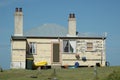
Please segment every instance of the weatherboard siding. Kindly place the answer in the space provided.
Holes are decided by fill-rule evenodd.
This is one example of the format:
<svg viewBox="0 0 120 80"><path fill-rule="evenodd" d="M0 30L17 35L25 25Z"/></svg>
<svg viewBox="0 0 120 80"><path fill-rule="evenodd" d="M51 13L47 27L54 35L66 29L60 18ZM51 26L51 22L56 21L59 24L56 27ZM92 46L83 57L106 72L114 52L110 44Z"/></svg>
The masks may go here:
<svg viewBox="0 0 120 80"><path fill-rule="evenodd" d="M15 40L14 42L12 39L11 44L12 42L11 46L12 48L11 53L12 51L11 56L11 68L21 68L25 69L26 61L26 41L23 40L21 41L16 40L18 41Z"/></svg>
<svg viewBox="0 0 120 80"><path fill-rule="evenodd" d="M43 61L47 61L47 64L51 66L53 64L52 62L53 54L52 56L53 52L52 54L53 43L59 43L60 45L60 60L59 64L61 64L61 66L68 65L74 65L76 61L77 62L81 65L79 66L93 66L97 64L95 63L99 63L102 65L100 66L105 66L106 59L105 56L105 46L104 46L105 44L103 39L74 39L76 42L76 51L75 53L71 53L63 52L63 39L55 38L56 39L50 38L51 39L47 38L48 39L42 38L26 38L25 40L21 40L19 41L13 40L12 43L12 58L11 62L14 69L16 65L17 67L15 68L20 68L22 63L22 67L24 68L26 63L26 59L29 58L33 58L33 62L35 63L36 62ZM36 45L36 49L35 54L31 55L30 53L29 55L29 44L30 42L34 42ZM86 43L88 42L92 42L93 44L94 50L92 51L87 51L86 48ZM75 56L77 53L80 57L78 60ZM86 57L86 61L84 61L83 62L82 57ZM74 40L72 39L67 39L66 37L66 40ZM23 64L24 62L24 66Z"/></svg>

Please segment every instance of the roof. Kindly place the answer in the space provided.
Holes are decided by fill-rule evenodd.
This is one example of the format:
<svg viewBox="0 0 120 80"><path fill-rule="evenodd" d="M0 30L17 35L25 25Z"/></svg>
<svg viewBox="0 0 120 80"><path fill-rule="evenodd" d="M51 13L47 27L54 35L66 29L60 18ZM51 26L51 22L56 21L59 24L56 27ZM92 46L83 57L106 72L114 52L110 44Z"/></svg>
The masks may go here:
<svg viewBox="0 0 120 80"><path fill-rule="evenodd" d="M106 36L104 35L95 34L91 33L78 33L78 35L76 36L72 36L68 35L68 31L65 27L55 24L44 24L44 25L37 27L34 28L24 33L24 36L13 36L10 38L17 40L21 40L19 39L24 40L28 38L40 38L55 39L59 39L57 38L62 39L106 39Z"/></svg>
<svg viewBox="0 0 120 80"><path fill-rule="evenodd" d="M65 37L66 36L68 32L66 28L62 26L55 24L45 24L43 25L32 29L27 32L24 33L24 36L35 36L48 37Z"/></svg>

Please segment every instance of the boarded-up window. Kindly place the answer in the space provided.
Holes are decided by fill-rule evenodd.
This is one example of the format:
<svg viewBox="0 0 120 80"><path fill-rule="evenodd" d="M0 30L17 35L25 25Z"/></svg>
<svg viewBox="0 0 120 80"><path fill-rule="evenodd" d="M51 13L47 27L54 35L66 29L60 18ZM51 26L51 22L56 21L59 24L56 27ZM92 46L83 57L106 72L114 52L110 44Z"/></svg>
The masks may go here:
<svg viewBox="0 0 120 80"><path fill-rule="evenodd" d="M87 51L93 51L93 43L91 42L87 42Z"/></svg>
<svg viewBox="0 0 120 80"><path fill-rule="evenodd" d="M55 43L53 45L53 62L59 62L59 57L60 59L59 54L59 44Z"/></svg>

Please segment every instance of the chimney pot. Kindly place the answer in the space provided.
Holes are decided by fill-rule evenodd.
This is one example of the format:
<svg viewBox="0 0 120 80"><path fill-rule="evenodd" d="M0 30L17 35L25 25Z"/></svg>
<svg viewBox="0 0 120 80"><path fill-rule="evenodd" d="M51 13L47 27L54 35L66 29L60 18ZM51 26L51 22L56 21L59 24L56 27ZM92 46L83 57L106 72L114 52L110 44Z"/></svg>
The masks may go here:
<svg viewBox="0 0 120 80"><path fill-rule="evenodd" d="M71 14L71 18L75 17L74 16L74 14Z"/></svg>
<svg viewBox="0 0 120 80"><path fill-rule="evenodd" d="M71 18L71 12L69 15L69 18Z"/></svg>
<svg viewBox="0 0 120 80"><path fill-rule="evenodd" d="M73 12L73 18L75 18L75 14Z"/></svg>
<svg viewBox="0 0 120 80"><path fill-rule="evenodd" d="M22 8L19 8L19 12L22 12Z"/></svg>
<svg viewBox="0 0 120 80"><path fill-rule="evenodd" d="M18 12L18 8L16 8L15 11Z"/></svg>
<svg viewBox="0 0 120 80"><path fill-rule="evenodd" d="M70 18L75 18L75 14L73 13L72 15L70 12L69 17Z"/></svg>

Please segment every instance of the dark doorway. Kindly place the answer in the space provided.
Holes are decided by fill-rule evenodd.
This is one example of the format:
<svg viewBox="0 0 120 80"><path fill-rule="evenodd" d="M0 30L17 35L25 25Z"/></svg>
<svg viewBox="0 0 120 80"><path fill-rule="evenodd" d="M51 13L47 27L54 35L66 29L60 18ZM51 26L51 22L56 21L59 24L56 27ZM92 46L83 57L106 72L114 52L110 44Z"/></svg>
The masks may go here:
<svg viewBox="0 0 120 80"><path fill-rule="evenodd" d="M53 43L53 62L59 62L60 61L59 50L59 44L57 43Z"/></svg>

